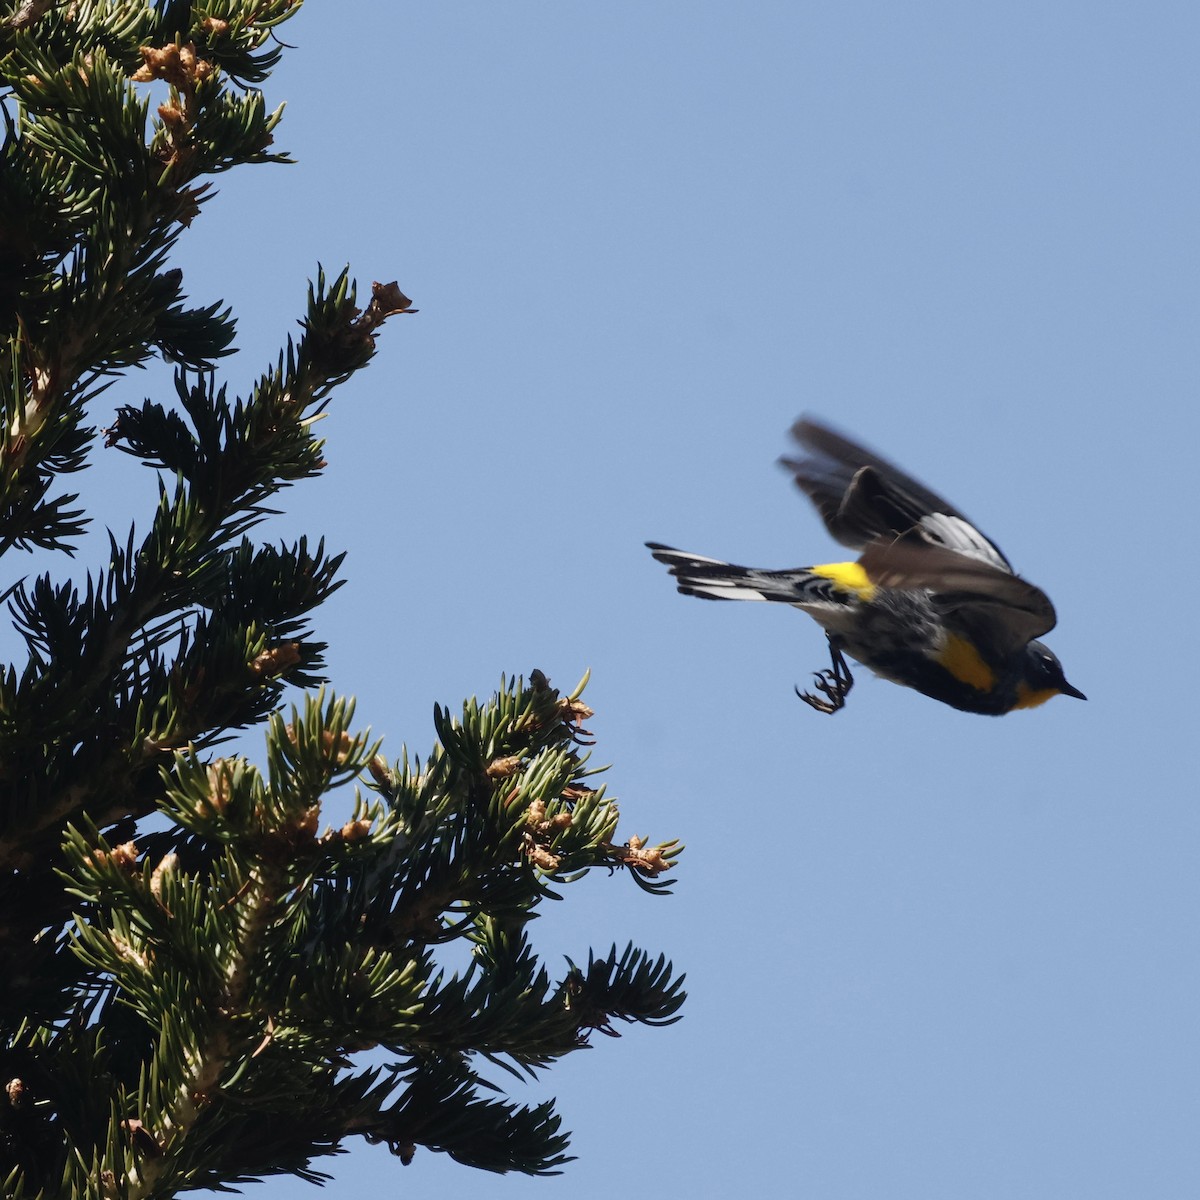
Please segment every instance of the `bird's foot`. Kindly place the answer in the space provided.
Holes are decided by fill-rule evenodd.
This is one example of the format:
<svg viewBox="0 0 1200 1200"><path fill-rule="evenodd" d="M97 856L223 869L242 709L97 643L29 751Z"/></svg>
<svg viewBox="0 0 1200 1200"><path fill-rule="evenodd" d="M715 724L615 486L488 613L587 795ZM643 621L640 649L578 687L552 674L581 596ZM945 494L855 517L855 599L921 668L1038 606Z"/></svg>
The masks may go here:
<svg viewBox="0 0 1200 1200"><path fill-rule="evenodd" d="M831 637L829 643L832 667L814 673L814 687L819 695L794 689L798 697L816 711L828 714L835 713L843 708L854 682L853 677L836 641Z"/></svg>

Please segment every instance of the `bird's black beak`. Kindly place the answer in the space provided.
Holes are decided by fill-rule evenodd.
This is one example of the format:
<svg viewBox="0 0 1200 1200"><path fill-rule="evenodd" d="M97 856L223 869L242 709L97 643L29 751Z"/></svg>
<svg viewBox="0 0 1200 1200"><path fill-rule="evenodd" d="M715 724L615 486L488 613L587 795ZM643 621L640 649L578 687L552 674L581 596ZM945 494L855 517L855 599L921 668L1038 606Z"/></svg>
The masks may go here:
<svg viewBox="0 0 1200 1200"><path fill-rule="evenodd" d="M1086 695L1081 691L1070 684L1064 679L1058 689L1060 693L1069 696L1083 700L1087 699Z"/></svg>

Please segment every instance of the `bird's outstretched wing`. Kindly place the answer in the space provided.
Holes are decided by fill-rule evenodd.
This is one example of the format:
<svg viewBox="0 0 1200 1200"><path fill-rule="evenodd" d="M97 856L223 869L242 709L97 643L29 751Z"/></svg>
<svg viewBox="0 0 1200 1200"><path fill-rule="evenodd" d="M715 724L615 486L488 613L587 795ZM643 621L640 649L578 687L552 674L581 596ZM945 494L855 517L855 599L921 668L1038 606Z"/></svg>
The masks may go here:
<svg viewBox="0 0 1200 1200"><path fill-rule="evenodd" d="M884 588L925 589L939 612L955 617L955 624L971 630L977 642L992 644L1000 653L1012 653L1050 631L1056 623L1056 613L1048 596L1039 588L1002 567L911 535L892 539L877 539L864 548L859 561L871 582Z"/></svg>
<svg viewBox="0 0 1200 1200"><path fill-rule="evenodd" d="M804 452L802 457L781 459L799 487L810 497L834 538L861 551L860 562L871 581L882 587L926 590L940 610L1004 652L1014 651L1051 630L1056 622L1054 607L1044 592L1016 575L1002 550L951 504L900 469L826 426L802 417L790 431Z"/></svg>
<svg viewBox="0 0 1200 1200"><path fill-rule="evenodd" d="M858 551L873 542L904 537L954 552L1011 573L1011 565L1000 549L952 505L900 469L837 432L810 419L801 418L790 432L804 452L800 457L780 459L800 488L810 497L833 537Z"/></svg>

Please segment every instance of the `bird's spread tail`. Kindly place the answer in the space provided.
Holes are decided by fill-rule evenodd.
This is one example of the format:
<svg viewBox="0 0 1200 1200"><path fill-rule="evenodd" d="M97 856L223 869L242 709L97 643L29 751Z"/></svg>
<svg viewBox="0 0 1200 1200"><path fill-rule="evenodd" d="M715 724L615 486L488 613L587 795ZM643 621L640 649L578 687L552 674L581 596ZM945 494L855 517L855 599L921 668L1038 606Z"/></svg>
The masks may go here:
<svg viewBox="0 0 1200 1200"><path fill-rule="evenodd" d="M677 581L678 588L683 594L717 600L755 600L780 602L799 605L828 599L830 580L803 568L774 571L740 566L712 558L683 552L659 543L646 543L655 559L667 566Z"/></svg>

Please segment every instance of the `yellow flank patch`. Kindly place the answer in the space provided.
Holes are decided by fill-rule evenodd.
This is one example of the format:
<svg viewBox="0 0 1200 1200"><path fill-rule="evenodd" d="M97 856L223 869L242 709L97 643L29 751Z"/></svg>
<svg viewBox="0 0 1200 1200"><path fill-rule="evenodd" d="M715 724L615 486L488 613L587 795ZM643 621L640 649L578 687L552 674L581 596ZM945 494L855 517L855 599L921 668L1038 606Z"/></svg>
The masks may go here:
<svg viewBox="0 0 1200 1200"><path fill-rule="evenodd" d="M809 567L810 573L829 579L839 588L855 593L862 601L870 601L875 594L876 588L858 562L842 562Z"/></svg>
<svg viewBox="0 0 1200 1200"><path fill-rule="evenodd" d="M991 668L986 664L973 644L958 635L950 634L937 660L958 680L980 691L988 691L995 685L995 675ZM1040 703L1034 700L1029 703Z"/></svg>
<svg viewBox="0 0 1200 1200"><path fill-rule="evenodd" d="M1030 708L1040 705L1059 693L1057 689L1050 688L1038 689L1031 688L1023 682L1017 684L1017 699L1013 708Z"/></svg>

